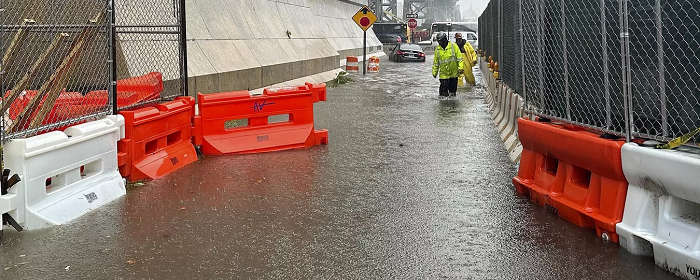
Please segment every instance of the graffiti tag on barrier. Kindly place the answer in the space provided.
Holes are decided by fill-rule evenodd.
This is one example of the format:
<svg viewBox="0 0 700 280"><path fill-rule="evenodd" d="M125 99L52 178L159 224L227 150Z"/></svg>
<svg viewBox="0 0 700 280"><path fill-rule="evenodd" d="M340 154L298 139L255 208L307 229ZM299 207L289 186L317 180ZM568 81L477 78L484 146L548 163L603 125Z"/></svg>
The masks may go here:
<svg viewBox="0 0 700 280"><path fill-rule="evenodd" d="M267 100L266 100L262 102L254 102L254 106L250 107L255 111L253 112L261 112L265 106L272 105L276 104L274 102L268 103L267 104Z"/></svg>

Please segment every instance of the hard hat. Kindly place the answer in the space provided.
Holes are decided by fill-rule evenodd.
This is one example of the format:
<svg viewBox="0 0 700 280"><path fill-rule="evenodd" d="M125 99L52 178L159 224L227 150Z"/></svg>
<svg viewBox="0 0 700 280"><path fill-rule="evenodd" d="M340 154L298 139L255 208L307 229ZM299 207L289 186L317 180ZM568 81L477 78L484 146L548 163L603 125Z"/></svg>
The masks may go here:
<svg viewBox="0 0 700 280"><path fill-rule="evenodd" d="M448 39L447 38L447 35L443 32L439 32L436 36L437 41L444 40Z"/></svg>
<svg viewBox="0 0 700 280"><path fill-rule="evenodd" d="M455 33L454 37L457 38L462 38L462 34L460 33Z"/></svg>

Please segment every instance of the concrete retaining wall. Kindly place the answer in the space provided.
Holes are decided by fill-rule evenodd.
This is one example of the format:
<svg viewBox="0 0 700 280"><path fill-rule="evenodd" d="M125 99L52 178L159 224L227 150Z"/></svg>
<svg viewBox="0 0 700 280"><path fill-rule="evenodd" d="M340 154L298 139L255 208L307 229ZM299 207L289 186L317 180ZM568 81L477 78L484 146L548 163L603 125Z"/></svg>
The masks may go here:
<svg viewBox="0 0 700 280"><path fill-rule="evenodd" d="M339 68L341 59L349 55L357 55L362 53L362 31L350 18L362 6L352 1L336 0L187 0L188 69L190 78L189 94L193 95L198 92L209 93L236 90L251 90ZM368 30L368 54L381 50L381 44L371 30ZM288 38L287 31L292 32Z"/></svg>

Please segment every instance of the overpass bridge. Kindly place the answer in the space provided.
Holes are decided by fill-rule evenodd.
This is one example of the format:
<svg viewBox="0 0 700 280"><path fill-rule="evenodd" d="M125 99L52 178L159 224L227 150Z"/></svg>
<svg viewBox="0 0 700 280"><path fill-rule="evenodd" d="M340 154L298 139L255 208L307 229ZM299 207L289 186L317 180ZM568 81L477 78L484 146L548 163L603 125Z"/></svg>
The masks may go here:
<svg viewBox="0 0 700 280"><path fill-rule="evenodd" d="M457 0L403 0L403 8L400 12L397 0L368 0L368 4L372 10L376 12L381 21L388 22L405 20L405 14L418 14L417 19L422 20L428 27L432 22L449 21L461 21L461 13L458 8Z"/></svg>

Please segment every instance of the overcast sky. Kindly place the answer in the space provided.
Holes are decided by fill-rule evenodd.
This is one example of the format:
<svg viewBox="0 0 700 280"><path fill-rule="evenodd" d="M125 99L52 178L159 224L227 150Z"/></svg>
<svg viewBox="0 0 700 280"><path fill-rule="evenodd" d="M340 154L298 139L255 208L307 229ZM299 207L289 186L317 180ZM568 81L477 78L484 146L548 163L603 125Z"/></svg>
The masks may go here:
<svg viewBox="0 0 700 280"><path fill-rule="evenodd" d="M461 7L461 9L465 9L469 8L470 5L473 5L475 11L479 14L485 9L489 1L490 0L459 0L459 3Z"/></svg>

